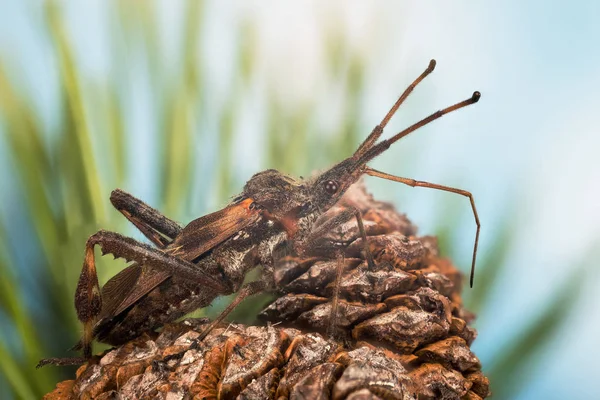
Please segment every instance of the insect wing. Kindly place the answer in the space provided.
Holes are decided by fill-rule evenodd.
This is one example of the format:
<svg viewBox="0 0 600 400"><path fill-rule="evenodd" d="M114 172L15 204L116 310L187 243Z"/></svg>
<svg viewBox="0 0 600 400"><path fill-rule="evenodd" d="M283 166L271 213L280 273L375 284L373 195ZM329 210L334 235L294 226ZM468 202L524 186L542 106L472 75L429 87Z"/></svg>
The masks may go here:
<svg viewBox="0 0 600 400"><path fill-rule="evenodd" d="M100 319L115 316L119 314L139 300L142 297L171 276L168 272L149 268L145 268L136 263L125 268L109 280L102 288L102 297L104 300Z"/></svg>
<svg viewBox="0 0 600 400"><path fill-rule="evenodd" d="M260 209L250 206L255 202L251 199L245 199L240 202L232 204L223 209L199 218L189 223L181 232L169 246L166 251L173 255L189 261L193 260L210 250L241 230L248 227L257 222L260 217Z"/></svg>
<svg viewBox="0 0 600 400"><path fill-rule="evenodd" d="M256 222L259 217L259 211L250 207L254 200L246 199L238 203L235 203L223 209L199 218L189 223L166 250L172 255L188 260L194 259L221 243L234 234ZM100 320L118 315L136 302L171 276L169 272L144 267L137 264L132 264L121 271L108 281L102 288L102 296L104 300Z"/></svg>

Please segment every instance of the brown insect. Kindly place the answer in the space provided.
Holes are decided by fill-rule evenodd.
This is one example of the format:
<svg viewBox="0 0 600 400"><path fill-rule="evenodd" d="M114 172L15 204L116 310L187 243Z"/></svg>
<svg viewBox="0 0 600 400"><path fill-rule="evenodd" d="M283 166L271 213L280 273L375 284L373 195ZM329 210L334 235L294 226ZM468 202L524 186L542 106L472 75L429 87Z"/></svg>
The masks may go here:
<svg viewBox="0 0 600 400"><path fill-rule="evenodd" d="M237 292L238 296L205 330L199 341L246 297L274 288L273 262L285 254L309 255L326 233L353 218L357 219L361 234L365 238L361 215L357 209L348 209L330 219L319 218L337 202L350 186L365 174L414 186L427 187L460 194L469 198L477 226L472 262L470 282L472 287L480 225L473 198L470 192L450 187L396 176L370 168L366 164L384 152L395 142L421 127L451 112L477 102L481 95L475 91L470 98L432 114L388 139L376 143L390 119L420 81L434 70L435 63L433 59L427 68L402 94L381 122L351 156L314 178L297 180L272 169L255 174L245 185L242 193L223 209L196 219L183 228L143 202L118 189L111 194L111 203L153 243L154 247L114 232L100 231L88 238L83 266L75 294L75 306L78 318L83 324L83 336L75 348L82 349L84 358L43 359L39 365L54 364L61 365L81 363L92 356L91 343L95 340L113 345L121 344L147 331L153 330L190 312L209 305L216 297ZM113 277L100 290L95 265L94 248L97 244L104 254L110 254L134 262ZM261 279L242 286L246 273L258 265L264 266ZM366 247L367 262L373 267L373 259Z"/></svg>

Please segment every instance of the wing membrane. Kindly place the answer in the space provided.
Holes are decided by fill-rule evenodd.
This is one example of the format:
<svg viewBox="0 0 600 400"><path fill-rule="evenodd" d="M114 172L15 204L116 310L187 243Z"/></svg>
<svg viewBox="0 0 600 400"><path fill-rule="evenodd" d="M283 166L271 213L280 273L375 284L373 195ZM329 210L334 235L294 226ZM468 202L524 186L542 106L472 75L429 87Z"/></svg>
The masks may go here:
<svg viewBox="0 0 600 400"><path fill-rule="evenodd" d="M223 209L199 218L189 223L168 247L166 251L171 254L189 261L195 259L221 243L239 231L253 224L260 218L259 210L251 208L252 199L246 199L238 203L235 203Z"/></svg>
<svg viewBox="0 0 600 400"><path fill-rule="evenodd" d="M259 210L249 207L253 203L253 199L244 199L223 209L199 218L189 223L168 247L165 251L174 256L190 261L200 256L221 243L239 231L249 226L259 219ZM102 288L103 305L100 320L117 316L171 276L168 272L145 267L136 263L125 268L108 281Z"/></svg>
<svg viewBox="0 0 600 400"><path fill-rule="evenodd" d="M119 314L136 302L142 297L170 277L170 273L150 268L145 268L136 263L127 267L106 282L102 289L103 306L100 318L115 316Z"/></svg>

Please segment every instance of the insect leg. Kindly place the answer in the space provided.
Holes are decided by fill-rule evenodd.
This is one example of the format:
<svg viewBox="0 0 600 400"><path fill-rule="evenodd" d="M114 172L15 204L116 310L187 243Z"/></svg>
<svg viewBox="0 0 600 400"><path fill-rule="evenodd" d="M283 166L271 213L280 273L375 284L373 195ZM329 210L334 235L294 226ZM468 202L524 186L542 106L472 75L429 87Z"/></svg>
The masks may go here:
<svg viewBox="0 0 600 400"><path fill-rule="evenodd" d="M269 286L267 282L261 279L257 281L251 282L243 286L239 291L235 299L211 322L207 328L205 328L197 339L199 341L205 338L212 330L216 326L247 297L260 293L267 290Z"/></svg>
<svg viewBox="0 0 600 400"><path fill-rule="evenodd" d="M335 334L337 323L338 309L339 297L340 285L343 271L344 267L344 257L343 252L339 251L336 256L337 260L336 271L336 275L332 300L331 310L327 334L330 339L335 339Z"/></svg>
<svg viewBox="0 0 600 400"><path fill-rule="evenodd" d="M358 209L354 209L355 215L359 229L359 230L363 243L365 255L369 269L371 270L375 270L375 264L372 253L370 249L367 241L367 237L362 217L362 213Z"/></svg>
<svg viewBox="0 0 600 400"><path fill-rule="evenodd" d="M469 198L476 224L476 231L470 276L470 286L473 287L474 275L480 230L480 223L473 196L470 192L460 189L422 181L418 181L413 179L400 177L389 174L367 167L366 168L365 173L369 175L405 184L414 187L424 187L455 193Z"/></svg>
<svg viewBox="0 0 600 400"><path fill-rule="evenodd" d="M346 208L331 218L326 220L315 227L309 235L303 242L300 246L309 249L314 246L318 245L318 241L322 238L322 236L328 233L347 222L355 215L355 210L352 208Z"/></svg>
<svg viewBox="0 0 600 400"><path fill-rule="evenodd" d="M187 349L181 352L170 355L164 358L163 362L168 362L171 360L181 358L188 350L196 349L201 341L232 311L246 298L248 297L262 292L268 290L269 286L265 280L260 280L258 281L250 282L242 287L233 301L206 327Z"/></svg>
<svg viewBox="0 0 600 400"><path fill-rule="evenodd" d="M93 338L93 325L102 308L102 303L95 264L94 249L95 245L100 245L103 254L112 254L116 257L122 257L129 261L134 261L142 265L168 272L193 282L203 285L217 293L226 293L228 288L214 278L208 275L191 263L128 237L123 236L117 233L106 231L99 231L88 239L86 246L86 252L82 270L77 287L75 297L75 306L78 318L84 324L84 331L81 343L85 358L91 357L91 342Z"/></svg>
<svg viewBox="0 0 600 400"><path fill-rule="evenodd" d="M111 192L110 200L114 207L126 217L131 222L151 241L159 248L164 248L179 234L182 228L179 224L166 217L158 211L132 195L120 189L116 189Z"/></svg>
<svg viewBox="0 0 600 400"><path fill-rule="evenodd" d="M72 357L68 358L48 358L40 360L36 366L36 370L37 369L41 368L47 365L64 366L81 365L85 363L88 359L81 357Z"/></svg>
<svg viewBox="0 0 600 400"><path fill-rule="evenodd" d="M369 269L375 270L375 265L373 257L368 244L366 232L363 221L361 212L356 208L351 207L344 210L332 218L319 225L310 235L306 243L305 248L312 248L322 235L334 229L354 217L356 218L360 234L364 248L365 256ZM333 339L334 337L337 324L340 285L344 268L344 256L342 251L337 251L336 259L337 257L336 277L334 283L334 287L329 324L327 331L328 336Z"/></svg>
<svg viewBox="0 0 600 400"><path fill-rule="evenodd" d="M315 228L304 243L299 245L300 249L306 249L306 250L318 247L318 242L322 237L324 235L341 225L349 221L352 217L356 218L359 230L360 236L362 238L366 260L370 269L374 271L375 267L374 260L367 241L367 237L361 213L357 208L350 207L345 209L334 217L327 220Z"/></svg>

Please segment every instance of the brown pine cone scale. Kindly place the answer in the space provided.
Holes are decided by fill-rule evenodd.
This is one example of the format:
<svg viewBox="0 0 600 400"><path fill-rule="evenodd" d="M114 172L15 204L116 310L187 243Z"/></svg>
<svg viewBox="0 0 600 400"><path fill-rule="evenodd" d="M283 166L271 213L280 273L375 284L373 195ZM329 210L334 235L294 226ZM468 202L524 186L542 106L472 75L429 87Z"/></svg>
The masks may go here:
<svg viewBox="0 0 600 400"><path fill-rule="evenodd" d="M472 387L476 396L487 391L487 379L477 370L478 360L468 349L464 340L454 337L419 350L412 362L390 351L379 349L365 343L350 351L317 333L304 333L290 328L231 325L215 329L197 348L186 351L180 360L162 361L169 355L184 351L207 323L203 320L186 320L181 323L169 325L155 338L145 335L125 345L108 352L79 369L75 380L61 383L46 399L84 398L159 399L265 399L298 398L325 399L363 398L400 399L435 398L442 392L447 398L463 398ZM460 371L470 371L465 376Z"/></svg>

